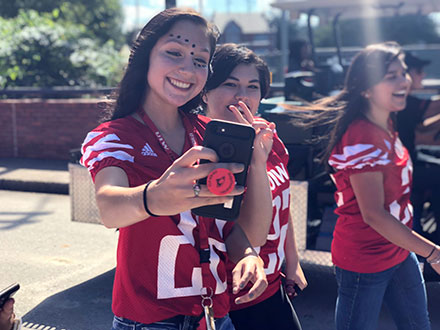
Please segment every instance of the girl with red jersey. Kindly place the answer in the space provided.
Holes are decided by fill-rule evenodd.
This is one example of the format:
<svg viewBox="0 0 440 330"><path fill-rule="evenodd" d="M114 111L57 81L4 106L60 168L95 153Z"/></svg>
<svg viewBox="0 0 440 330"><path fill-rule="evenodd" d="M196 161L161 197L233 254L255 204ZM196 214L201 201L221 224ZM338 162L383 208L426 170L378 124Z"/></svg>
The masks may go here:
<svg viewBox="0 0 440 330"><path fill-rule="evenodd" d="M404 109L411 82L404 61L404 55L396 42L368 46L355 56L348 70L343 91L336 96L322 101L315 107L333 111L325 111L320 115L324 117L330 114L334 124L324 158L333 170L332 176L337 188L335 195L337 206L336 212L339 216L335 227L331 249L338 287L335 321L337 330L358 330L376 329L382 302L387 304L398 329L430 329L425 285L415 253L427 259L440 274L440 248L412 230L412 207L410 203L412 164L407 151L399 140L392 121L393 113Z"/></svg>
<svg viewBox="0 0 440 330"><path fill-rule="evenodd" d="M281 286L281 265L286 258L286 278L297 284L302 290L307 284L299 262L289 210L290 196L290 186L287 165L289 156L281 140L275 135L272 143L265 146L254 145L254 162L259 161L260 167L254 164L249 171L249 176L256 175L255 180L264 181L269 180L273 210L272 214L263 221L249 215L240 218L239 223L263 260L269 288L257 299L245 304L235 304L235 299L243 294L231 287L231 309L230 316L236 329L302 329L290 300ZM250 124L255 127L266 125L266 121L255 116L261 99L268 95L270 84L270 76L268 68L264 61L246 47L233 44L225 44L217 47L212 63L213 72L206 85L206 93L203 97L207 117ZM227 270L232 271L235 264L229 261ZM292 285L289 289L292 296L295 294ZM246 292L252 287L249 285L242 291Z"/></svg>
<svg viewBox="0 0 440 330"><path fill-rule="evenodd" d="M142 29L132 49L127 69L119 87L118 96L109 121L102 124L87 135L82 147L82 164L88 168L95 183L97 203L103 224L110 228L119 228L119 236L112 308L114 313L113 330L134 329L196 329L203 315L210 328L228 330L234 328L227 314L229 310L226 273L226 261L228 257L237 262L233 284L236 291L252 281L252 290L236 302L246 303L261 295L267 284L261 260L253 249L239 225L217 219L197 217L189 211L196 207L227 202L235 195L243 193L244 187L237 187L227 196L217 196L209 192L206 186L197 184L197 180L206 177L214 168L223 167L237 173L243 170L242 164L219 164L215 151L200 146L208 118L188 113L199 104L200 94L208 76L211 58L216 45L216 33L206 20L193 11L174 8L159 13ZM243 203L243 212L259 218L259 211L264 215L271 211L271 204L264 202L264 186L260 185L263 193L261 208L256 209L252 199L246 198ZM260 128L260 136L271 136L272 130L267 126ZM198 165L201 158L212 162Z"/></svg>

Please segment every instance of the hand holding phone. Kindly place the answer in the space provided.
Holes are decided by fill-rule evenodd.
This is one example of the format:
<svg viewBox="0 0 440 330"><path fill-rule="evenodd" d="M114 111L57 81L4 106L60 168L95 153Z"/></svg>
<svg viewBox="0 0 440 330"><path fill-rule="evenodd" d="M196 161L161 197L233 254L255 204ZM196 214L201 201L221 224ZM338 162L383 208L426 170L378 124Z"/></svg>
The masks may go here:
<svg viewBox="0 0 440 330"><path fill-rule="evenodd" d="M14 283L0 291L0 307L1 309L9 298L10 298L19 290L20 286L18 283Z"/></svg>
<svg viewBox="0 0 440 330"><path fill-rule="evenodd" d="M246 184L246 180L248 168L252 155L255 132L254 128L250 126L221 120L211 120L207 125L205 133L203 145L216 151L219 158L219 163L240 163L244 164L245 168L242 172L234 175L236 184L243 186ZM238 216L243 195L233 197L233 203L220 204L200 207L192 209L193 213L200 216L211 217L230 221L234 221ZM206 178L199 180L199 184L207 184ZM201 164L208 161L201 160Z"/></svg>

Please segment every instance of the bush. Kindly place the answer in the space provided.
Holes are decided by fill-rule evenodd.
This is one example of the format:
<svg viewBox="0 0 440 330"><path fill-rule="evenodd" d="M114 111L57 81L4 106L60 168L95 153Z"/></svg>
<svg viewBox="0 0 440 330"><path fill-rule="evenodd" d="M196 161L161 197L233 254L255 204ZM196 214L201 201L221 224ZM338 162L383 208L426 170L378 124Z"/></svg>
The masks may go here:
<svg viewBox="0 0 440 330"><path fill-rule="evenodd" d="M59 11L55 10L51 13L39 13L33 10L23 11L22 9L16 17L8 19L0 18L0 87L23 86L43 87L54 86L113 86L119 81L122 73L122 60L111 39L101 45L97 39L92 39L86 35L85 26L76 24L59 19Z"/></svg>

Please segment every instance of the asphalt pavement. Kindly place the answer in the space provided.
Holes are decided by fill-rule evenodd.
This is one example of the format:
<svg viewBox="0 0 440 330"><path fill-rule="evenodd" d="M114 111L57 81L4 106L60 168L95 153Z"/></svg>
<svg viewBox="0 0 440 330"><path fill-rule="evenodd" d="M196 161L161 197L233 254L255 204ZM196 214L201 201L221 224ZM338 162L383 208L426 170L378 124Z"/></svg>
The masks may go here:
<svg viewBox="0 0 440 330"><path fill-rule="evenodd" d="M69 178L66 162L32 161L0 158L0 259L0 289L13 282L20 282L21 288L15 296L16 302L15 307L17 314L21 315L24 322L24 329L57 330L110 330L112 316L111 307L111 296L118 233L101 225L71 221L71 201L70 196L55 190L62 186L65 191ZM334 330L333 316L336 297L336 284L331 268L309 264L302 264L310 286L293 301L304 330ZM427 282L429 308L433 330L440 330L440 282ZM386 308L382 308L378 330L391 330L396 329ZM33 182L33 186L39 187L39 192L29 192L25 182Z"/></svg>

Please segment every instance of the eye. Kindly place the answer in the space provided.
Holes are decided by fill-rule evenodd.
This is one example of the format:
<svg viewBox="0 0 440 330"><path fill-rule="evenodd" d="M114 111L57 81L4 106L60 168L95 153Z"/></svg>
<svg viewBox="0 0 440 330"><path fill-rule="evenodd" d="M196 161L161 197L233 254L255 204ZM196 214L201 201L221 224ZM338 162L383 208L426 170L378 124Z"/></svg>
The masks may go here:
<svg viewBox="0 0 440 330"><path fill-rule="evenodd" d="M230 82L226 82L222 85L228 87L235 87L238 85L236 83Z"/></svg>
<svg viewBox="0 0 440 330"><path fill-rule="evenodd" d="M391 74L386 74L385 77L386 80L392 80L396 78L398 76L394 73L389 73Z"/></svg>
<svg viewBox="0 0 440 330"><path fill-rule="evenodd" d="M207 65L207 61L203 58L195 58L195 61L200 64L205 65Z"/></svg>
<svg viewBox="0 0 440 330"><path fill-rule="evenodd" d="M249 85L248 88L258 90L260 87L257 85Z"/></svg>
<svg viewBox="0 0 440 330"><path fill-rule="evenodd" d="M177 57L181 56L181 53L177 51L166 51L167 54L173 56L173 57Z"/></svg>

